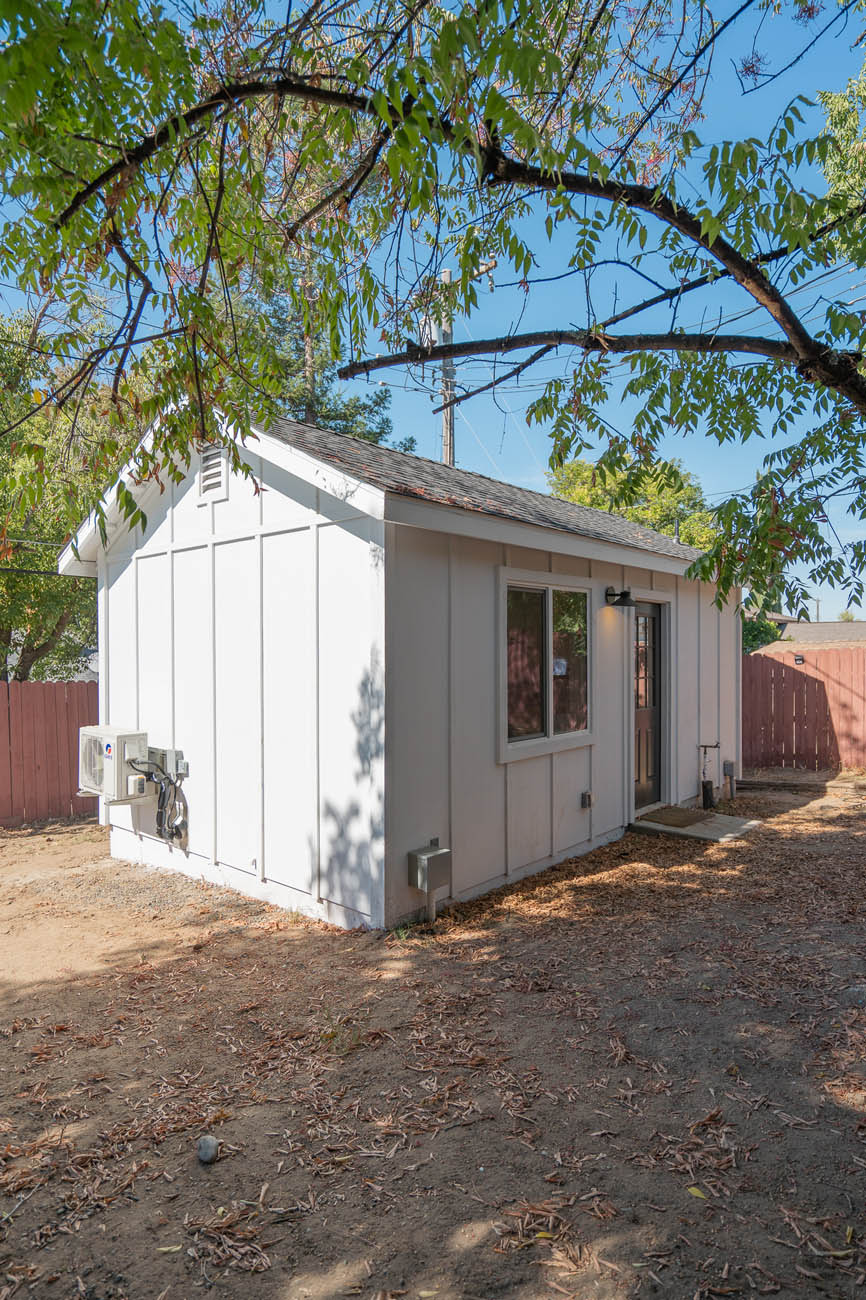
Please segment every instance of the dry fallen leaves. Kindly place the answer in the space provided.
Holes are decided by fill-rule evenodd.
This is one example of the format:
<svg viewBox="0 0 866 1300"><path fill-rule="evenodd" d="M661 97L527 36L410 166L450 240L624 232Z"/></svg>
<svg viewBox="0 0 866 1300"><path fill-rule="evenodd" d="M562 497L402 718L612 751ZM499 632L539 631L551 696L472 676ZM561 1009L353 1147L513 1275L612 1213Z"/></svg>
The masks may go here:
<svg viewBox="0 0 866 1300"><path fill-rule="evenodd" d="M766 1156L834 1143L829 1126L866 1113L861 1095L866 1016L860 1007L840 1007L829 956L838 935L856 937L865 858L862 825L849 820L820 855L828 823L801 809L748 845L692 850L679 843L627 840L444 917L432 931L379 945L386 959L355 969L357 937L336 936L318 960L277 950L284 923L241 936L231 952L214 935L202 949L99 978L99 1006L76 1026L61 1005L1 1030L19 1091L0 1120L0 1186L22 1246L81 1240L102 1221L130 1222L150 1196L185 1197L189 1171L167 1158L206 1126L221 1125L237 1178L260 1200L207 1209L208 1183L183 1228L176 1211L146 1263L187 1273L187 1287L221 1272L242 1296L252 1273L279 1262L280 1248L267 1238L274 1224L303 1221L323 1239L356 1216L378 1250L389 1231L388 1207L422 1206L441 1242L454 1219L455 1159L460 1162L460 1193L487 1225L495 1217L497 1285L507 1286L509 1269L531 1262L554 1292L579 1296L586 1264L603 1273L608 1295L626 1296L640 1277L683 1297L830 1290L847 1297L866 1282L861 1220L834 1205L823 1219L786 1190L783 1220ZM503 1166L511 1159L561 1188L561 1196L504 1207L487 1185L488 1148ZM274 1127L270 1165L230 1141L247 1116L276 1103L263 1122ZM835 1144L851 1177L863 1177L866 1131L853 1131ZM703 1024L710 1018L730 1035L715 1065L700 1059ZM653 1230L677 1248L641 1254L632 1248L652 1215ZM0 1273L0 1300L46 1279L12 1272ZM607 1177L634 1184L637 1220ZM829 1101L825 1112L800 1097L807 1085ZM134 1052L134 1087L117 1072ZM386 983L388 960L401 959L399 977ZM779 1060L798 1088L775 1078ZM258 1189L270 1179L273 1207Z"/></svg>
<svg viewBox="0 0 866 1300"><path fill-rule="evenodd" d="M232 1202L228 1208L220 1207L210 1216L200 1219L185 1217L184 1224L194 1243L186 1252L192 1258L213 1268L233 1268L250 1272L262 1272L270 1268L271 1262L259 1240L258 1210Z"/></svg>

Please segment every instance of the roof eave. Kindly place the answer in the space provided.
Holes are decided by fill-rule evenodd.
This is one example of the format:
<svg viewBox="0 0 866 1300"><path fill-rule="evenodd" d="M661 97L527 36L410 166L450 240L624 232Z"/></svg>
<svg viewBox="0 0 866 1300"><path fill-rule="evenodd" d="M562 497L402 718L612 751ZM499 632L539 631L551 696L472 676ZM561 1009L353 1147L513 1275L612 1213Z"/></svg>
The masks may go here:
<svg viewBox="0 0 866 1300"><path fill-rule="evenodd" d="M82 522L58 558L58 572L66 576L96 576L98 556L102 548L101 534L97 522L99 508L95 508ZM119 484L123 482L134 495L145 489L145 485L138 483L130 472L130 467L136 462L134 452L101 498L100 505L104 515L106 529L110 530L119 514L116 504L116 494ZM135 450L151 443L162 417L158 416L151 424Z"/></svg>
<svg viewBox="0 0 866 1300"><path fill-rule="evenodd" d="M332 495L351 496L359 511L381 519L384 514L384 492L345 470L312 456L298 448L290 448L257 426L252 426L252 433L256 440L254 453L271 463L298 476ZM99 556L104 547L97 521L99 513L95 509L84 520L58 558L58 572L66 576L96 576ZM136 498L148 488L147 484L138 483L130 472L135 458L130 458L117 478L103 496L101 501L107 533L106 547L111 545L121 520L116 504L116 489L123 481ZM157 426L156 420L139 446L151 442Z"/></svg>
<svg viewBox="0 0 866 1300"><path fill-rule="evenodd" d="M388 490L385 500L385 518L387 522L543 550L557 550L563 553L608 563L624 563L630 567L655 570L683 577L695 559L671 556L622 542L607 541L550 525L515 520L506 516L425 500Z"/></svg>
<svg viewBox="0 0 866 1300"><path fill-rule="evenodd" d="M270 463L295 475L331 496L351 501L359 512L380 520L385 518L386 491L358 474L323 457L316 456L299 447L290 445L257 426L252 426L258 441L257 452Z"/></svg>
<svg viewBox="0 0 866 1300"><path fill-rule="evenodd" d="M63 576L74 577L97 577L98 540L95 522L91 515L75 536L60 553L57 563L58 572Z"/></svg>

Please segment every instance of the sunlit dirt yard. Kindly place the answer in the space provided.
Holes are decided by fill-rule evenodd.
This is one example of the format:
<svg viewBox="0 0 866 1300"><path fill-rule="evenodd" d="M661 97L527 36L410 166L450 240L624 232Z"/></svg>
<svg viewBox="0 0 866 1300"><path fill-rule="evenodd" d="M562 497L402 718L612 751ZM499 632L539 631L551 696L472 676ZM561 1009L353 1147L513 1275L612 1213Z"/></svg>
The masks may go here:
<svg viewBox="0 0 866 1300"><path fill-rule="evenodd" d="M747 840L717 846L637 835L447 915L434 926L390 934L339 933L201 884L110 861L100 829L84 824L0 833L0 1297L177 1300L207 1291L238 1298L410 1297L432 1300L557 1297L861 1296L866 1281L866 802L852 790L761 794L738 800L736 812L764 819ZM199 1164L196 1141L208 1132L220 1141L217 1163Z"/></svg>

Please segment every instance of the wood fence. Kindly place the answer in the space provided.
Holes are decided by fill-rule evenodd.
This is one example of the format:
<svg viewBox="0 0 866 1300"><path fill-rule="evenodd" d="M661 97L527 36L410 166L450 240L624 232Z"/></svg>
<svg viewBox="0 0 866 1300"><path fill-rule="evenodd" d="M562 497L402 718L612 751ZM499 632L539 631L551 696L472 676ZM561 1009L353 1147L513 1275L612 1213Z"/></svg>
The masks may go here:
<svg viewBox="0 0 866 1300"><path fill-rule="evenodd" d="M743 766L748 767L792 767L816 770L866 766L866 646L783 651L770 647L743 657L742 710Z"/></svg>
<svg viewBox="0 0 866 1300"><path fill-rule="evenodd" d="M16 826L26 822L96 813L97 799L75 797L78 786L78 729L98 722L98 690L96 682L44 683L0 683L0 826Z"/></svg>

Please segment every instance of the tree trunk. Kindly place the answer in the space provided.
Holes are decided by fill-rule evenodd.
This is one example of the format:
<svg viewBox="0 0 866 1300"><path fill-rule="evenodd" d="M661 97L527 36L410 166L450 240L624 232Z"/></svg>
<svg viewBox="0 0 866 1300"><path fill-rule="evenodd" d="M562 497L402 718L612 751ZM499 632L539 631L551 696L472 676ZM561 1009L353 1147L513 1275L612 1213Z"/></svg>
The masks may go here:
<svg viewBox="0 0 866 1300"><path fill-rule="evenodd" d="M314 424L316 420L315 398L316 392L316 382L314 340L311 331L308 316L304 321L304 354L305 420L308 424ZM305 259L306 263L304 274L302 289L308 308L308 314L312 312L313 294L312 277L309 268L309 261Z"/></svg>
<svg viewBox="0 0 866 1300"><path fill-rule="evenodd" d="M8 682L10 669L9 660L9 655L12 638L12 628L7 626L0 625L0 682Z"/></svg>
<svg viewBox="0 0 866 1300"><path fill-rule="evenodd" d="M19 682L27 681L34 666L38 661L46 656L55 648L72 618L72 610L67 610L61 614L52 631L41 643L30 645L26 639L20 653L12 674L12 680Z"/></svg>

